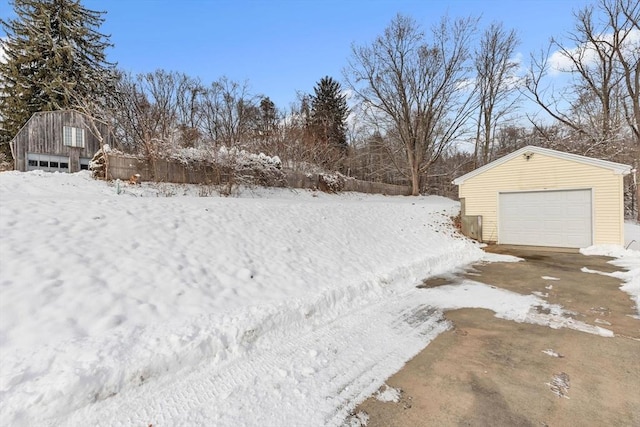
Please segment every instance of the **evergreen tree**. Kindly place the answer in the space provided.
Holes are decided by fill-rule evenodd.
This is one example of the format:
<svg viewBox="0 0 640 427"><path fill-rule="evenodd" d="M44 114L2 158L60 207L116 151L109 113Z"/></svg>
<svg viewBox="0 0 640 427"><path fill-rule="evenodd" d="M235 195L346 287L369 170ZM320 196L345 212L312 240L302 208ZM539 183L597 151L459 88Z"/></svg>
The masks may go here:
<svg viewBox="0 0 640 427"><path fill-rule="evenodd" d="M268 97L264 97L260 100L258 123L258 133L259 139L269 142L277 130L278 126L278 115L274 102Z"/></svg>
<svg viewBox="0 0 640 427"><path fill-rule="evenodd" d="M102 16L105 12L92 11L83 7L79 0L14 0L12 3L16 19L0 19L7 36L0 44L5 51L6 61L0 64L0 117L2 124L0 131L0 142L8 142L35 112L71 108L80 104L87 105L103 104L114 81L114 65L106 62L105 49L111 46L107 36L99 32L98 28L104 20Z"/></svg>
<svg viewBox="0 0 640 427"><path fill-rule="evenodd" d="M326 76L317 83L311 101L311 114L310 121L312 131L317 141L328 145L338 149L343 155L348 147L346 135L346 122L349 112L346 100L346 96L342 92L341 84L330 77Z"/></svg>

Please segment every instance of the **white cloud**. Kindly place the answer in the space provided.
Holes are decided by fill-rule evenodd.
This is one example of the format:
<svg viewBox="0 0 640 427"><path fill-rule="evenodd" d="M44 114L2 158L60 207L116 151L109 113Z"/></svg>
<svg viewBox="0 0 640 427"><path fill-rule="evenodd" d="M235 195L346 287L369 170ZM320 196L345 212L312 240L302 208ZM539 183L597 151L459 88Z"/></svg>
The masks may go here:
<svg viewBox="0 0 640 427"><path fill-rule="evenodd" d="M565 52L555 51L551 55L548 59L550 74L553 75L557 75L563 72L569 71L572 67L572 63L571 59L567 56ZM569 53L573 56L575 52L569 51Z"/></svg>
<svg viewBox="0 0 640 427"><path fill-rule="evenodd" d="M353 90L349 88L342 90L341 95L345 96L347 102L349 103L353 103L356 97L356 96Z"/></svg>
<svg viewBox="0 0 640 427"><path fill-rule="evenodd" d="M574 48L563 51L558 50L553 52L548 59L549 69L551 75L556 75L574 69L574 61L580 63L586 67L596 64L598 60L598 54L592 45L584 44ZM630 57L637 56L640 51L640 30L632 29L628 34L623 46L623 52ZM600 41L611 42L614 34L604 34L600 36Z"/></svg>
<svg viewBox="0 0 640 427"><path fill-rule="evenodd" d="M510 61L515 64L516 64L520 67L522 66L523 62L523 56L522 52L517 52L511 59Z"/></svg>

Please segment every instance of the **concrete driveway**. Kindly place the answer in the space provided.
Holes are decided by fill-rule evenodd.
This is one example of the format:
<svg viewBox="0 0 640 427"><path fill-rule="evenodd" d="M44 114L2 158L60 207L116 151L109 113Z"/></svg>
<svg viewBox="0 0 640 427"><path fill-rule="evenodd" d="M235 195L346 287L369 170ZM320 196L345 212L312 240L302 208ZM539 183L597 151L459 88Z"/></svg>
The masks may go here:
<svg viewBox="0 0 640 427"><path fill-rule="evenodd" d="M631 316L638 314L629 295L619 290L620 281L610 277L581 271L582 267L603 272L617 271L604 257L588 257L575 253L561 253L491 246L487 251L511 254L523 258L523 262L476 265L465 274L467 278L523 294L535 293L553 304L559 304L575 313L575 319L614 331L615 337L608 338L568 329L558 329L498 319L490 311L479 309L465 309L446 312L446 317L453 322L454 328L438 337L401 370L387 381L388 386L402 390L399 402L383 402L372 397L361 404L354 412L366 412L370 426L640 426L640 320ZM435 278L426 286L439 286L451 279Z"/></svg>

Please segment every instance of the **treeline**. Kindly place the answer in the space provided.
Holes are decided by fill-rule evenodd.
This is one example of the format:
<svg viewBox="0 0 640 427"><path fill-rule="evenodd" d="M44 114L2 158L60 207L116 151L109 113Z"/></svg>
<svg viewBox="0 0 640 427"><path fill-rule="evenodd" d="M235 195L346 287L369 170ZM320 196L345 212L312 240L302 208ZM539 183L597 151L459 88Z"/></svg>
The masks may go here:
<svg viewBox="0 0 640 427"><path fill-rule="evenodd" d="M499 22L482 28L478 18L445 18L427 31L411 17L397 15L375 40L353 46L341 80L328 76L319 79L312 91L302 92L291 106L276 106L268 96L253 91L248 82L237 82L223 76L211 84L176 71L158 70L137 75L123 73L105 59L104 51L109 45L108 37L98 32L104 14L86 9L78 2L70 0L14 0L13 5L18 18L1 22L9 36L1 42L8 58L0 66L0 137L5 144L35 111L73 107L111 123L118 148L151 157L162 156L176 148L213 149L226 146L279 157L285 167L300 170L323 168L365 180L411 185L414 192L455 196L452 179L515 149L530 144L640 166L640 4L634 0L599 0L573 13L574 26L561 38L553 38L545 49L531 55L527 64L517 58L518 33ZM637 188L630 176L626 181L629 202L628 213L636 213Z"/></svg>
<svg viewBox="0 0 640 427"><path fill-rule="evenodd" d="M223 77L209 85L182 73L159 70L134 76L123 74L118 76L115 95L107 112L114 127L115 138L121 148L127 151L138 151L149 157L156 157L175 148L202 148L216 149L220 147L235 148L279 157L285 166L294 169L308 164L331 169L343 169L342 163L349 155L346 124L348 114L347 101L339 83L330 77L324 77L318 82L312 95L301 95L299 104L288 111L279 110L268 96L251 94L248 83L237 82Z"/></svg>

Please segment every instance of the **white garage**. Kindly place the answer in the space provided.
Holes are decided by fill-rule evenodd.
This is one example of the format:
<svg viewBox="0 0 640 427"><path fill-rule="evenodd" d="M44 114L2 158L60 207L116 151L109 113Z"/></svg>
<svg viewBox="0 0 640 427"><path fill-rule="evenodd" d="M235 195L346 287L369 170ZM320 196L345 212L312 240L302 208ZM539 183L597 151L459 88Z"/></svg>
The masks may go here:
<svg viewBox="0 0 640 427"><path fill-rule="evenodd" d="M458 185L464 225L473 223L474 230L481 241L492 243L565 248L580 248L598 244L624 244L624 210L623 177L631 172L630 166L532 146L527 146L454 180L454 184Z"/></svg>

